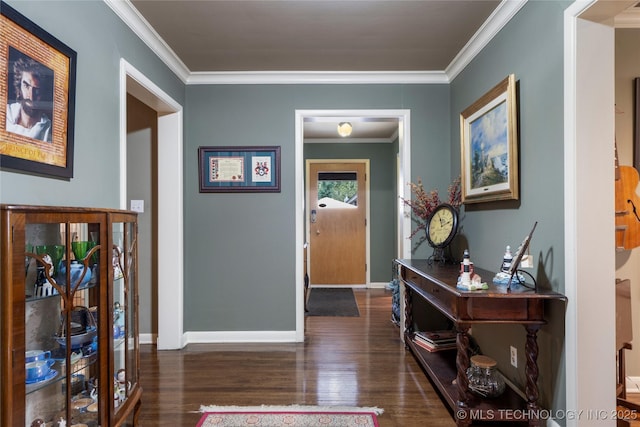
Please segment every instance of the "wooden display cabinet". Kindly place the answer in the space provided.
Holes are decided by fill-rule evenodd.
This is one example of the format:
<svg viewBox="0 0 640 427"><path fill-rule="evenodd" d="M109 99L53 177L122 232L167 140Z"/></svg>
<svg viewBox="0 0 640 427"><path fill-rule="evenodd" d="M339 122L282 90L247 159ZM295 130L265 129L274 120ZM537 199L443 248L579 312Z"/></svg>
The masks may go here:
<svg viewBox="0 0 640 427"><path fill-rule="evenodd" d="M140 407L142 390L139 384L138 304L137 283L137 214L133 212L107 209L0 205L1 253L0 329L1 333L0 367L1 388L0 425L10 427L47 425L51 427L85 425L89 427L135 425Z"/></svg>

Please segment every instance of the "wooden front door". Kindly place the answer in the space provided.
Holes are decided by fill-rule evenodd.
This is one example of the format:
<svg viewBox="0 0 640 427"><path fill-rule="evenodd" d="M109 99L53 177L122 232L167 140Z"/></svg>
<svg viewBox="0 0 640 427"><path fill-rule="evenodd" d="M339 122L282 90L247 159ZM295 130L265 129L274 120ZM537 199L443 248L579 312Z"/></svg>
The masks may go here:
<svg viewBox="0 0 640 427"><path fill-rule="evenodd" d="M338 285L349 285L366 284L366 162L344 163L322 163L308 162L309 175L307 193L308 197L309 233L309 275L311 284Z"/></svg>

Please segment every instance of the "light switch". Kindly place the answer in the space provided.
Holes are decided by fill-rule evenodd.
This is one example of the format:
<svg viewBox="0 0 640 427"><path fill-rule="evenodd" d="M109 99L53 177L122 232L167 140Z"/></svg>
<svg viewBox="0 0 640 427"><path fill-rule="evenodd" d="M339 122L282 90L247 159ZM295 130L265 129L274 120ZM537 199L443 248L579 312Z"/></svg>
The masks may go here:
<svg viewBox="0 0 640 427"><path fill-rule="evenodd" d="M131 200L130 203L130 210L133 211L141 213L145 212L144 211L144 200Z"/></svg>

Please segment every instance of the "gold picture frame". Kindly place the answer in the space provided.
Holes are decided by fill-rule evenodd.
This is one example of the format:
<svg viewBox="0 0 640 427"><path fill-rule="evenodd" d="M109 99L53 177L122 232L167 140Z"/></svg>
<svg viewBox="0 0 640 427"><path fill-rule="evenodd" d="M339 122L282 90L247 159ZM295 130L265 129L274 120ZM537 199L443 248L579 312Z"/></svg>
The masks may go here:
<svg viewBox="0 0 640 427"><path fill-rule="evenodd" d="M517 111L515 75L511 74L504 79L461 113L460 117L461 153L461 190L462 202L466 204L503 200L515 200L519 199Z"/></svg>
<svg viewBox="0 0 640 427"><path fill-rule="evenodd" d="M69 179L73 177L74 125L76 69L76 52L4 2L0 2L0 76L4 76L0 88L0 167L45 176Z"/></svg>

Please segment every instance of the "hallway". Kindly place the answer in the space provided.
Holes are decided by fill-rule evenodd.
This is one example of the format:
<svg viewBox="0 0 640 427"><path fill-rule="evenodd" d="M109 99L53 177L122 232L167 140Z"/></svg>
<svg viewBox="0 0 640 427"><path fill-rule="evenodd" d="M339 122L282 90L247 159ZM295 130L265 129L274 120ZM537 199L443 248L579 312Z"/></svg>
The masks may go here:
<svg viewBox="0 0 640 427"><path fill-rule="evenodd" d="M179 351L156 351L154 346L144 344L141 348L141 384L143 388L142 407L139 421L142 426L195 426L202 415L198 412L200 405L326 405L375 406L385 410L378 418L381 427L455 426L452 417L409 352L405 350L400 340L398 327L391 322L391 292L383 289L354 289L360 311L360 317L306 317L306 343L276 344L192 344Z"/></svg>

